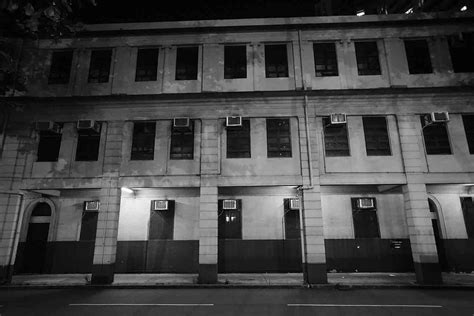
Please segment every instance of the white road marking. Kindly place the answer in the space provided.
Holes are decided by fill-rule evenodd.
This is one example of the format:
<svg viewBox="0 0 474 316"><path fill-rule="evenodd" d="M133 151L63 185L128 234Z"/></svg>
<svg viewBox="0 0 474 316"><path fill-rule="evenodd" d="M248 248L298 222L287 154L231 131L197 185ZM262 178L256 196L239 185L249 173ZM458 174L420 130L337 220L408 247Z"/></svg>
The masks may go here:
<svg viewBox="0 0 474 316"><path fill-rule="evenodd" d="M287 304L287 306L298 307L393 307L414 308L441 308L444 306L438 305L379 305L357 304Z"/></svg>
<svg viewBox="0 0 474 316"><path fill-rule="evenodd" d="M80 303L76 304L69 304L69 306L214 306L214 304L184 304L178 303L174 304L170 303L160 303L162 304L146 303L141 304L139 303L132 303L128 304L124 303L101 303L97 304L89 303Z"/></svg>

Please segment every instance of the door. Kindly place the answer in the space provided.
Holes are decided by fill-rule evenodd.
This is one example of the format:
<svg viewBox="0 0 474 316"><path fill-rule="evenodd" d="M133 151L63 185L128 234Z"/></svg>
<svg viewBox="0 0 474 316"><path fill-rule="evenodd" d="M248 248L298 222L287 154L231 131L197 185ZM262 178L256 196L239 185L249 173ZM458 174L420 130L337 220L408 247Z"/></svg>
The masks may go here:
<svg viewBox="0 0 474 316"><path fill-rule="evenodd" d="M229 209L224 208L224 200L219 200L218 203L218 273L225 273L232 272L242 259L242 242L241 207L241 200L235 200L235 208Z"/></svg>

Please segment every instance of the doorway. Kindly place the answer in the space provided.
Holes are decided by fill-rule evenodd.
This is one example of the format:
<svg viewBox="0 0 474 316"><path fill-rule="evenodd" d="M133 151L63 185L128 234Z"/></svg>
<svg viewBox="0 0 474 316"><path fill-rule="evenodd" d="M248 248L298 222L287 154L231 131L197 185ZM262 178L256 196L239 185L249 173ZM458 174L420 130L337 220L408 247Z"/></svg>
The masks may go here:
<svg viewBox="0 0 474 316"><path fill-rule="evenodd" d="M438 207L436 205L433 200L429 198L428 200L430 213L431 213L431 219L436 245L438 256L439 263L442 270L445 271L448 269L448 266L446 258L446 253L440 224Z"/></svg>

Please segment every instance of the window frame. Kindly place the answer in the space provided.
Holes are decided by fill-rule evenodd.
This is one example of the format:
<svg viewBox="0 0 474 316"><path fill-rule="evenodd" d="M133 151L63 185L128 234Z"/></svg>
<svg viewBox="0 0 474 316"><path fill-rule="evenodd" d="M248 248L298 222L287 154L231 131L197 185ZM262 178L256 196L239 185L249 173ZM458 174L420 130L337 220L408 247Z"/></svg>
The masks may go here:
<svg viewBox="0 0 474 316"><path fill-rule="evenodd" d="M378 76L382 75L381 65L380 60L380 54L378 40L366 41L358 41L354 42L358 75L361 76L378 75ZM375 45L376 50L371 52L369 45ZM377 64L372 61L371 63L370 59L374 59L376 57ZM365 65L364 68L361 68L360 65ZM367 45L367 47L363 48L362 45Z"/></svg>
<svg viewBox="0 0 474 316"><path fill-rule="evenodd" d="M170 151L169 160L194 160L194 142L195 144L194 137L195 137L194 130L194 120L190 120L190 124L188 128L178 128L171 126L170 147ZM177 145L180 148L189 148L188 151L183 153L184 149L182 149L180 153L174 152L173 148L176 148ZM191 139L182 139L188 137ZM192 142L189 140L192 139Z"/></svg>
<svg viewBox="0 0 474 316"><path fill-rule="evenodd" d="M459 35L453 35L447 36L448 48L454 73L470 73L474 72L474 61L472 57L474 54L474 32L462 32L463 40L459 39ZM459 43L463 43L463 47L456 47L455 43L459 45ZM464 38L467 37L467 39Z"/></svg>
<svg viewBox="0 0 474 316"><path fill-rule="evenodd" d="M462 117L463 125L469 152L471 155L474 154L474 114L463 114ZM466 123L469 118L473 122L470 122L470 126L469 127Z"/></svg>
<svg viewBox="0 0 474 316"><path fill-rule="evenodd" d="M286 43L268 43L264 45L264 49L265 71L265 76L267 79L282 78L289 78L289 67L288 44ZM270 47L284 48L284 58L283 55L277 55L283 52L276 51L270 52ZM273 72L268 69L272 67L276 67ZM275 76L270 76L270 74L275 74ZM278 70L280 66L282 69ZM280 61L279 58L282 58ZM279 63L282 62L282 64Z"/></svg>
<svg viewBox="0 0 474 316"><path fill-rule="evenodd" d="M433 69L428 40L419 38L408 39L408 38L403 40L404 44L407 61L408 68L409 70L409 74L429 74L433 73Z"/></svg>
<svg viewBox="0 0 474 316"><path fill-rule="evenodd" d="M39 138L37 150L37 157L36 162L57 162L59 158L60 151L62 139L62 133L57 133L45 131L40 131L38 134ZM42 147L47 145L49 141L54 141L54 146L58 146L53 148L49 147L43 149ZM44 151L46 157L40 157ZM44 143L46 139L46 144ZM62 123L61 126L62 128Z"/></svg>
<svg viewBox="0 0 474 316"><path fill-rule="evenodd" d="M313 57L315 68L315 76L319 78L322 77L334 77L339 76L338 61L337 47L335 42L313 42ZM320 70L318 75L318 66L322 66L324 69ZM328 66L332 66L335 68L332 70L327 70ZM317 60L323 60L323 64L318 64ZM322 49L317 49L316 46L325 47ZM330 44L332 48L328 50ZM330 55L334 52L334 56ZM319 56L316 55L320 52ZM328 74L323 74L327 72ZM330 50L333 49L333 51Z"/></svg>
<svg viewBox="0 0 474 316"><path fill-rule="evenodd" d="M470 196L461 196L460 199L464 222L468 239L474 239L474 202L472 197ZM472 214L468 214L469 211Z"/></svg>
<svg viewBox="0 0 474 316"><path fill-rule="evenodd" d="M175 213L175 200L168 200L168 210L162 211L158 211L150 210L150 219L148 225L148 235L147 233L148 240L174 240ZM163 227L164 229L159 230Z"/></svg>
<svg viewBox="0 0 474 316"><path fill-rule="evenodd" d="M421 123L423 140L426 155L452 155L452 147L449 135L448 127L446 123L436 123L428 125L426 119L426 115L420 115L420 119ZM440 146L439 144L445 141L447 142L447 146ZM449 149L449 151L440 151L444 148L445 149ZM433 147L429 144L437 144L437 146ZM427 137L433 137L428 140ZM446 137L446 139L442 139L442 137ZM426 133L431 131L428 135ZM441 128L444 130L441 132ZM438 129L438 131L435 130Z"/></svg>
<svg viewBox="0 0 474 316"><path fill-rule="evenodd" d="M176 81L189 80L197 80L199 72L199 46L177 46L176 51L175 78ZM192 60L185 60L186 57L190 58L191 53L190 50L195 50L195 56L192 56ZM183 55L185 50L189 50L188 53L190 55ZM179 74L182 70L183 74Z"/></svg>
<svg viewBox="0 0 474 316"><path fill-rule="evenodd" d="M78 131L77 136L76 150L75 157L75 161L80 161L89 162L98 161L99 157L101 142L101 129L97 132L93 131ZM80 153L80 149L85 150L79 146L84 146L84 148L93 148L96 152L92 155L88 156L85 154ZM84 144L80 145L82 140L82 142L86 141L91 142ZM91 144L93 140L97 144Z"/></svg>
<svg viewBox="0 0 474 316"><path fill-rule="evenodd" d="M88 78L88 83L94 84L95 83L106 83L110 82L111 68L114 49L95 49L91 51L90 56ZM94 71L98 71L97 76L92 73ZM102 52L104 56L99 56ZM98 68L92 68L96 66ZM110 56L105 56L106 54ZM108 57L106 61L106 57Z"/></svg>
<svg viewBox="0 0 474 316"><path fill-rule="evenodd" d="M347 123L343 124L338 124L330 125L330 117L323 117L322 116L324 149L325 157L347 157L351 156L350 144L349 137L349 133ZM347 145L347 149L336 149L328 151L328 137L339 138L344 137ZM333 135L328 135L327 131L334 131L338 132ZM343 154L331 153L332 151L336 152L336 151L340 152L345 151ZM335 143L344 143L340 140Z"/></svg>
<svg viewBox="0 0 474 316"><path fill-rule="evenodd" d="M226 127L226 159L234 159L251 158L251 128L249 119L242 119L242 127ZM243 148L248 150L232 150L234 146L230 144L234 144L237 142L240 144L245 143ZM234 147L239 147L238 145Z"/></svg>
<svg viewBox="0 0 474 316"><path fill-rule="evenodd" d="M392 151L391 146L390 135L388 127L387 116L362 116L362 119L364 135L366 151L366 156L392 156ZM369 126L365 123L370 120L374 120L376 119L383 119L384 125L383 127L384 133L375 135L374 136L373 131L381 130L383 126ZM376 145L375 147L371 147L370 143L375 143ZM381 144L386 144L386 146L377 146ZM387 138L382 140L381 138ZM372 132L370 135L369 132Z"/></svg>
<svg viewBox="0 0 474 316"><path fill-rule="evenodd" d="M236 199L237 206L235 210L223 210L223 199L218 199L218 239L235 239L239 240L243 239L242 236L242 199ZM223 219L227 215L233 216L231 214L238 214L236 223L235 224L236 227L233 227L233 230L228 230L230 229L225 227L226 223Z"/></svg>
<svg viewBox="0 0 474 316"><path fill-rule="evenodd" d="M51 52L51 63L49 71L48 80L48 85L65 84L69 84L70 80L71 80L72 64L74 56L74 50L56 50ZM62 64L62 63L58 61L65 61L56 56L60 54L66 54L66 53L70 54L70 60L66 60L66 64Z"/></svg>
<svg viewBox="0 0 474 316"><path fill-rule="evenodd" d="M156 121L133 121L132 140L131 145L130 160L135 161L141 161L154 160L155 145L156 137ZM135 150L137 142L147 143L142 147L146 148L148 147L152 150ZM144 132L139 134L138 127L143 125ZM148 133L145 129L149 128Z"/></svg>
<svg viewBox="0 0 474 316"><path fill-rule="evenodd" d="M290 118L267 118L266 121L267 146L267 158L292 158L292 149L291 126L291 122ZM286 121L288 122L288 134L289 135L285 136L285 131L282 131L276 128L270 129L269 122L274 121L272 124L277 124L277 121L283 122ZM274 142L278 145L279 149L278 151L270 150L270 141L273 137L278 140ZM285 146L285 143L281 141L281 138L285 138L286 136L289 140L287 144L288 144L289 150L281 150L282 146ZM284 152L289 154L283 154ZM283 136L280 135L283 134Z"/></svg>
<svg viewBox="0 0 474 316"><path fill-rule="evenodd" d="M98 218L99 212L95 211L83 211L82 213L81 222L81 226L79 238L79 241L95 241L96 237L97 229ZM92 222L89 222L85 221L86 217L91 217ZM87 226L87 230L86 231L84 223L90 223L91 227Z"/></svg>
<svg viewBox="0 0 474 316"><path fill-rule="evenodd" d="M159 48L155 47L142 47L137 49L136 65L135 70L135 82L157 81L158 77L158 66L159 52ZM152 56L153 58L146 55L152 55L156 52L156 56ZM140 71L144 71L146 74L139 74ZM149 60L144 57L150 58ZM142 59L139 58L142 57Z"/></svg>
<svg viewBox="0 0 474 316"><path fill-rule="evenodd" d="M247 44L236 44L234 45L224 45L224 79L246 79L248 75L247 72L248 59L247 56ZM243 48L244 52L243 53L243 59L239 54L243 52L233 52L232 55L230 51L233 49L236 50L240 50ZM232 59L232 57L236 57L234 56L239 55L237 59Z"/></svg>
<svg viewBox="0 0 474 316"><path fill-rule="evenodd" d="M299 210L291 210L290 207L290 202L291 198L285 198L284 201L284 216L283 214L284 220L284 234L285 232L284 238L285 240L294 239L300 240L301 238L301 234L300 217ZM289 216L297 217L295 222L293 222L297 224L293 226L290 226L289 219L291 218L292 220L295 219Z"/></svg>
<svg viewBox="0 0 474 316"><path fill-rule="evenodd" d="M359 238L381 238L380 223L378 217L377 201L375 197L351 197L352 213L353 224L354 232L354 238L358 239ZM359 209L357 206L357 198L372 198L374 201L374 207L370 209ZM373 226L369 226L366 222L362 225L358 225L360 222L356 220L356 216L369 216L375 214L375 217L371 218ZM368 213L372 211L374 213Z"/></svg>

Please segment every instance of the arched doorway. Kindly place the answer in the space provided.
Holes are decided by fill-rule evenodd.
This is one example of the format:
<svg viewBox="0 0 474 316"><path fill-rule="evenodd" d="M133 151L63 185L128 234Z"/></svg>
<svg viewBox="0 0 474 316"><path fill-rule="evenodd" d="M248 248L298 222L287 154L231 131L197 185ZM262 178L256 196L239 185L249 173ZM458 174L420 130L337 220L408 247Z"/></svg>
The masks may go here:
<svg viewBox="0 0 474 316"><path fill-rule="evenodd" d="M431 214L431 218L433 230L434 235L437 249L439 263L442 270L447 270L448 268L446 256L440 223L439 212L438 208L435 203L431 198L428 198L429 208Z"/></svg>
<svg viewBox="0 0 474 316"><path fill-rule="evenodd" d="M50 205L45 202L39 202L34 207L29 218L26 240L24 244L23 257L21 261L22 263L19 269L19 273L45 273L45 263L48 237L49 233L52 216L52 211Z"/></svg>

